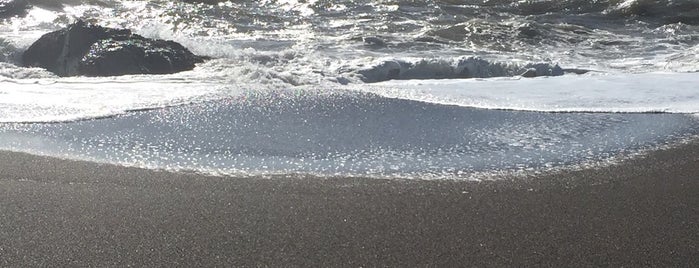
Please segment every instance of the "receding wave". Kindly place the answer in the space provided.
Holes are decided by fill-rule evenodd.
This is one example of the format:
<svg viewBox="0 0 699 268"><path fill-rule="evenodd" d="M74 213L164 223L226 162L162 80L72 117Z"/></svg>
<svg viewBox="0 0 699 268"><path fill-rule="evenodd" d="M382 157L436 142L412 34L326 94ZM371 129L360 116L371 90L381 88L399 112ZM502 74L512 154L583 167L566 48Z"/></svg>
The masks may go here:
<svg viewBox="0 0 699 268"><path fill-rule="evenodd" d="M474 172L543 169L622 156L696 132L696 118L680 115L656 114L560 113L540 113L476 109L381 97L373 94L338 92L332 93L314 92L278 91L209 101L182 106L131 113L112 118L56 124L0 124L0 149L11 150L141 167L237 176L253 176L283 174L313 174L321 176L373 176L385 178L454 179L469 179Z"/></svg>
<svg viewBox="0 0 699 268"><path fill-rule="evenodd" d="M168 79L157 79L134 76L135 77L117 78L100 80L87 78L72 79L48 79L44 78L15 80L0 79L0 122L63 122L108 117L133 111L151 109L193 103L219 98L223 94L229 95L236 90L231 89L223 93L220 85Z"/></svg>
<svg viewBox="0 0 699 268"><path fill-rule="evenodd" d="M223 81L204 81L165 76L156 79L144 76L120 77L107 79L93 78L48 78L9 80L0 80L0 122L62 122L107 117L145 109L157 109L165 107L229 98L257 98L261 96L276 96L280 98L301 94L306 96L327 94L352 95L359 91L383 97L425 102L442 105L452 105L487 109L550 112L651 113L699 113L699 93L696 89L699 79L697 73L602 74L601 74L529 78L513 77L436 80L432 79L394 80L367 85L357 84L344 86L330 81L315 85L273 88L263 85L247 84L230 84Z"/></svg>
<svg viewBox="0 0 699 268"><path fill-rule="evenodd" d="M551 77L534 78L530 79L515 78L444 80L391 81L380 83L373 87L367 86L355 88L360 91L374 93L385 97L421 101L439 104L491 109L551 112L591 112L614 113L675 113L690 114L699 113L699 92L696 87L699 82L699 75L695 73L650 73L648 74L616 74Z"/></svg>

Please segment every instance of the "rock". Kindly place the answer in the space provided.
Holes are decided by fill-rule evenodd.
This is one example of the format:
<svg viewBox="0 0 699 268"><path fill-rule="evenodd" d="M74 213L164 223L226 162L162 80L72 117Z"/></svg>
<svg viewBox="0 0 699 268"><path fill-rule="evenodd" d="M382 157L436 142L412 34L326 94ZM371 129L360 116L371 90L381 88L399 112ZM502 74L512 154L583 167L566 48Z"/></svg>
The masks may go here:
<svg viewBox="0 0 699 268"><path fill-rule="evenodd" d="M579 75L585 74L591 71L591 70L575 68L568 68L564 69L561 69L565 72L563 73L571 73Z"/></svg>
<svg viewBox="0 0 699 268"><path fill-rule="evenodd" d="M537 76L537 74L536 69L532 68L529 68L520 75L521 76L527 78L532 78Z"/></svg>
<svg viewBox="0 0 699 268"><path fill-rule="evenodd" d="M547 76L560 76L569 73L581 75L590 72L590 70L573 68L568 68L564 69L557 65L551 65L543 63L536 64L530 64L526 65L524 70L521 72L520 76L528 78L534 77Z"/></svg>
<svg viewBox="0 0 699 268"><path fill-rule="evenodd" d="M335 78L334 81L342 85L347 85L352 82L351 81L351 80L345 77L344 77L339 76Z"/></svg>
<svg viewBox="0 0 699 268"><path fill-rule="evenodd" d="M25 0L0 0L0 18L8 18L14 16L21 16L25 15L27 11L30 7L29 3Z"/></svg>
<svg viewBox="0 0 699 268"><path fill-rule="evenodd" d="M79 21L63 29L44 35L27 49L22 56L23 64L28 67L42 67L60 76L75 76L79 75L94 76L110 76L130 74L166 74L194 69L196 63L202 62L205 58L195 55L181 45L172 41L149 39L133 33L129 30L108 28L90 24L83 21Z"/></svg>
<svg viewBox="0 0 699 268"><path fill-rule="evenodd" d="M179 44L172 41L141 39L121 40L106 39L98 41L90 47L90 52L82 58L77 70L81 74L91 76L103 76L133 74L168 74L193 69L196 62L195 56L185 48Z"/></svg>
<svg viewBox="0 0 699 268"><path fill-rule="evenodd" d="M564 75L563 69L558 65L552 65L545 63L537 63L535 64L529 64L525 66L521 76L529 78L531 77L548 76L559 76Z"/></svg>

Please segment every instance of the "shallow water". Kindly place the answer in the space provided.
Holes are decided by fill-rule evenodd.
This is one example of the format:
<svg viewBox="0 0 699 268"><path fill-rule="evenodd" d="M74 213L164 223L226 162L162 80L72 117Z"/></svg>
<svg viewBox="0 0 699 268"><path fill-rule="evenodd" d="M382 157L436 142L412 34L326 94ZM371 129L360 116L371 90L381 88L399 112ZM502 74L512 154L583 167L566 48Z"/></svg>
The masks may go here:
<svg viewBox="0 0 699 268"><path fill-rule="evenodd" d="M368 94L317 95L305 93L280 92L272 95L235 98L132 113L111 118L63 123L5 124L0 131L1 149L25 151L47 155L145 167L195 171L209 174L243 176L282 174L310 174L322 176L362 176L416 178L469 178L473 172L490 172L506 170L537 170L592 161L600 161L613 156L623 156L698 133L698 118L679 114L552 113L490 110L441 105L406 100L390 99Z"/></svg>

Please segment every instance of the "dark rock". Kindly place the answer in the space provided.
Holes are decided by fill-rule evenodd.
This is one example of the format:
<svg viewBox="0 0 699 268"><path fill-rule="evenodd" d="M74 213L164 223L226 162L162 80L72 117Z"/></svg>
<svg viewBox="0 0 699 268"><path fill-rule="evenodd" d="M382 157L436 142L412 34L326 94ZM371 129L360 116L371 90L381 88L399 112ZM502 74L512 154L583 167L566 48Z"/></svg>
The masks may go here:
<svg viewBox="0 0 699 268"><path fill-rule="evenodd" d="M520 76L527 78L532 78L537 76L537 74L536 69L532 68L530 68L523 72Z"/></svg>
<svg viewBox="0 0 699 268"><path fill-rule="evenodd" d="M565 68L567 69L563 69L564 73L571 73L579 75L585 74L591 71L591 70L584 69L572 68Z"/></svg>
<svg viewBox="0 0 699 268"><path fill-rule="evenodd" d="M347 85L352 81L347 78L343 77L337 77L336 76L335 81L338 83L342 85Z"/></svg>
<svg viewBox="0 0 699 268"><path fill-rule="evenodd" d="M590 70L574 68L568 68L564 69L557 65L552 65L541 63L537 64L532 64L526 65L520 76L528 78L534 77L547 76L559 76L570 73L571 74L577 74L579 75L588 73Z"/></svg>
<svg viewBox="0 0 699 268"><path fill-rule="evenodd" d="M21 16L26 15L27 10L31 7L26 0L0 0L0 18L8 18L14 16Z"/></svg>
<svg viewBox="0 0 699 268"><path fill-rule="evenodd" d="M90 52L82 58L81 63L78 67L78 72L84 75L93 76L103 76L133 74L165 74L178 72L193 69L196 62L192 53L182 53L187 49L179 44L172 41L141 39L121 40L107 39L98 41L90 47Z"/></svg>
<svg viewBox="0 0 699 268"><path fill-rule="evenodd" d="M529 64L523 67L525 68L521 75L523 77L530 77L551 76L559 76L564 75L563 69L558 65L552 65L545 63L538 63L534 64Z"/></svg>
<svg viewBox="0 0 699 268"><path fill-rule="evenodd" d="M179 44L172 41L150 39L134 34L130 30L107 28L79 21L65 28L44 35L24 52L22 59L25 66L32 67L42 67L60 76L74 76L78 75L95 76L109 76L131 74L162 74L173 73L193 69L195 64L203 61L204 57L197 56Z"/></svg>

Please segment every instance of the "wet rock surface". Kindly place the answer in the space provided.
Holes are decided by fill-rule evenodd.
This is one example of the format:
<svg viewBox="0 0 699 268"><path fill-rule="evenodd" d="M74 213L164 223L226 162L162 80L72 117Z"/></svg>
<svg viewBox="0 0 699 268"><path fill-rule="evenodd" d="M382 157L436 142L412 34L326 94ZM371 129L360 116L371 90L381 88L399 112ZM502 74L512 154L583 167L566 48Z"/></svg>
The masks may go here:
<svg viewBox="0 0 699 268"><path fill-rule="evenodd" d="M111 76L131 74L169 74L193 69L196 63L202 62L205 58L194 54L177 42L145 38L126 29L116 29L103 27L79 21L63 29L44 35L24 52L22 59L24 65L28 67L42 67L60 76Z"/></svg>

